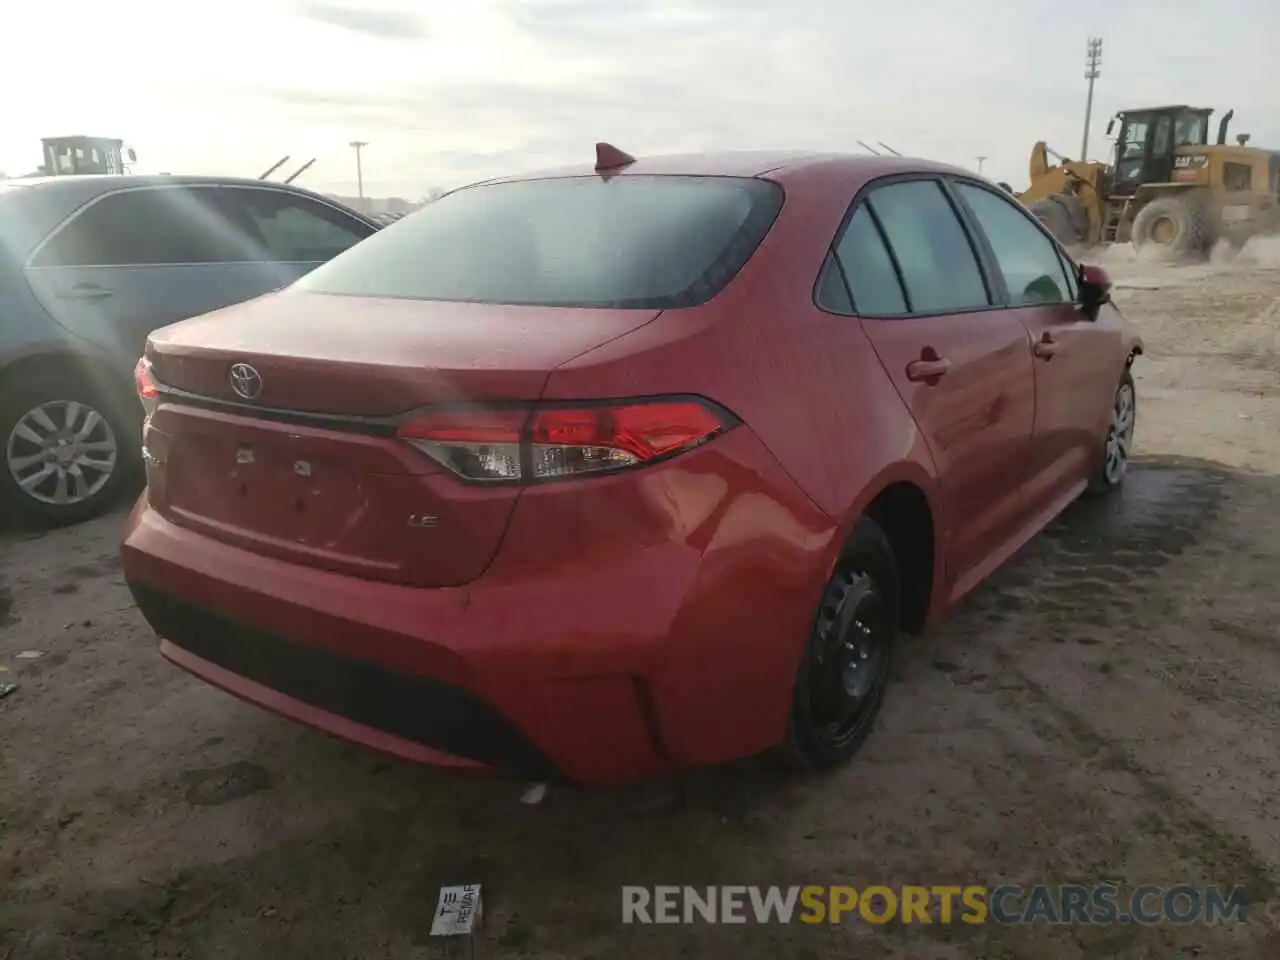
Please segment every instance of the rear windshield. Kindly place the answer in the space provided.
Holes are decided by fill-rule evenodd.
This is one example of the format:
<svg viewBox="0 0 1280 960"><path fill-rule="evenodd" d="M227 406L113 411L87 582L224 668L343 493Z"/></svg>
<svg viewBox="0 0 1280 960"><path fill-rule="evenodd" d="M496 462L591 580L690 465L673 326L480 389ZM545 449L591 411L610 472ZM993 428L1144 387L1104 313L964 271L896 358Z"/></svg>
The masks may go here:
<svg viewBox="0 0 1280 960"><path fill-rule="evenodd" d="M660 309L696 305L716 294L746 262L772 224L782 204L782 190L774 184L759 179L628 175L607 179L596 177L545 179L475 186L449 194L383 229L301 279L295 288L329 294L529 305Z"/></svg>

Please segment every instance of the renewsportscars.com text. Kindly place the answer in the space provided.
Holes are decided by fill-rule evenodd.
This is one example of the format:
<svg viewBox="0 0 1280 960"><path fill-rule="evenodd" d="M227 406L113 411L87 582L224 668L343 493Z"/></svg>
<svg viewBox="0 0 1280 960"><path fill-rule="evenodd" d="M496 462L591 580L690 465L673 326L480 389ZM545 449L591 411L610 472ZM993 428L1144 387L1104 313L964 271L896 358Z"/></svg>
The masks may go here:
<svg viewBox="0 0 1280 960"><path fill-rule="evenodd" d="M624 923L801 923L816 924L859 920L870 923L973 924L1131 924L1244 922L1249 897L1242 886L1225 893L1213 886L1138 886L1123 896L1118 885L1106 883L1096 885L978 886L948 885L856 888L848 886L721 886L717 887L629 886L622 887L622 919Z"/></svg>

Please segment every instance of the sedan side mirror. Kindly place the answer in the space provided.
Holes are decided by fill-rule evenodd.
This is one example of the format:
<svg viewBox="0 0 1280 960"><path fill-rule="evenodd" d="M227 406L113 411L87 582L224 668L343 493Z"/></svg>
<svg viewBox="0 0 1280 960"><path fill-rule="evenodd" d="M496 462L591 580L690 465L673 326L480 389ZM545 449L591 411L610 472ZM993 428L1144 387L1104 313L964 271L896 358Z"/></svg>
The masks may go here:
<svg viewBox="0 0 1280 960"><path fill-rule="evenodd" d="M1092 317L1096 317L1099 308L1110 301L1113 287L1113 282L1106 270L1098 265L1082 265L1079 273L1081 301L1083 308Z"/></svg>

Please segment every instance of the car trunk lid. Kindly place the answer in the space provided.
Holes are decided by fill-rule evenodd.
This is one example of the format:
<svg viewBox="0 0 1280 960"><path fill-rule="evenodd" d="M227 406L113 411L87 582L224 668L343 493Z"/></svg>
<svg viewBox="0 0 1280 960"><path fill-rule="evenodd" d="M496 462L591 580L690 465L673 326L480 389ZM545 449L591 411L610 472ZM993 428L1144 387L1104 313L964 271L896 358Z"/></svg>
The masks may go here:
<svg viewBox="0 0 1280 960"><path fill-rule="evenodd" d="M254 407L306 413L329 413L352 417L389 417L428 404L537 398L550 371L565 361L646 323L658 314L657 310L535 307L353 297L286 290L156 330L148 339L147 354L159 383L209 399L242 402L232 386L230 367L239 363L249 364L261 378L261 393L252 399Z"/></svg>
<svg viewBox="0 0 1280 960"><path fill-rule="evenodd" d="M397 424L412 412L448 405L503 405L516 417L538 399L551 369L582 352L636 328L658 315L654 310L558 309L343 297L286 291L154 332L146 350L161 394L146 433L149 484L154 508L177 524L260 554L373 579L425 586L461 585L482 574L498 548L520 489L518 484L467 483L395 434ZM236 363L252 367L261 389L238 395L230 373Z"/></svg>

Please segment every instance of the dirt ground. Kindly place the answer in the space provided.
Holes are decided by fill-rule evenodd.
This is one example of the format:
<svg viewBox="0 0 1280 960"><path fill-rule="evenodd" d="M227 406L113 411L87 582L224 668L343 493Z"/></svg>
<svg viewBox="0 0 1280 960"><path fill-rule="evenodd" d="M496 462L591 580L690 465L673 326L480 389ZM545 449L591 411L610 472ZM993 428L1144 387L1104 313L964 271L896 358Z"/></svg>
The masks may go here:
<svg viewBox="0 0 1280 960"><path fill-rule="evenodd" d="M287 723L201 684L163 662L123 586L114 545L123 515L40 537L0 534L0 681L21 684L0 706L0 960L183 957L425 958L449 955L427 933L440 884L482 882L487 913L475 957L587 958L684 957L999 960L1058 958L1271 958L1280 957L1280 590L1280 254L1258 245L1231 261L1179 267L1137 262L1117 251L1103 259L1121 282L1116 302L1142 325L1150 351L1138 364L1140 462L1119 499L1078 504L931 635L904 642L885 715L858 761L825 779L784 780L753 765L698 774L663 787L603 794L554 789L539 807L518 804L521 784L452 777L384 759ZM1028 884L1102 881L1246 885L1254 899L1247 925L1143 926L950 925L622 926L621 884Z"/></svg>

